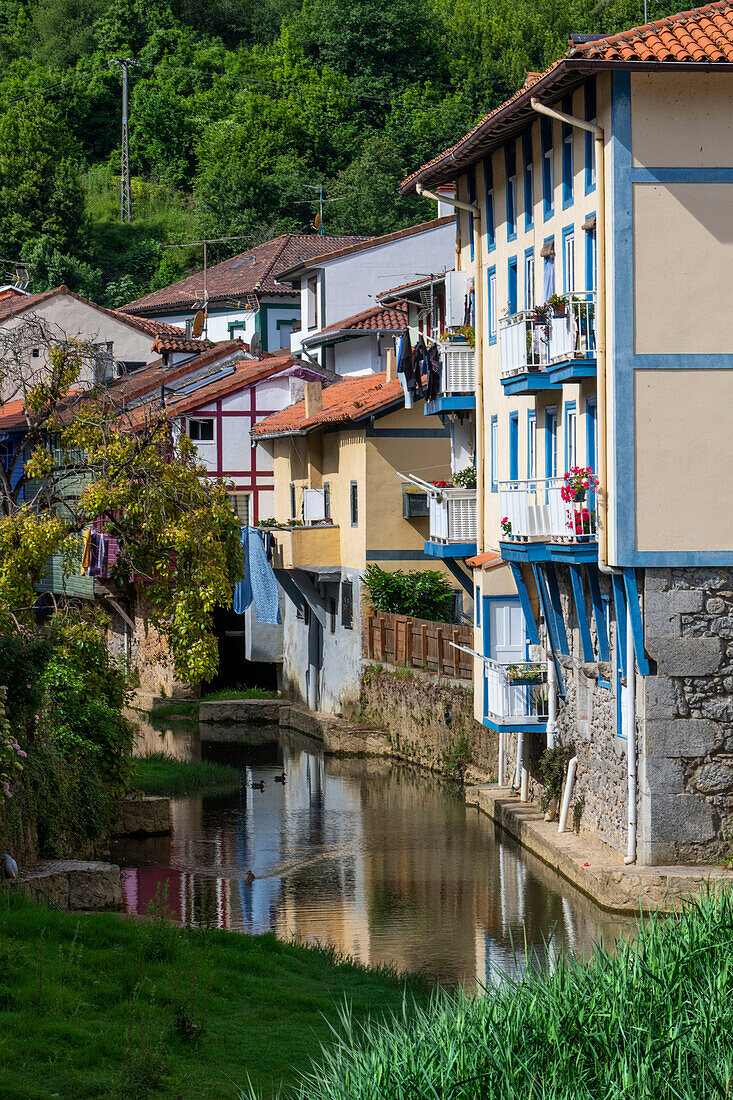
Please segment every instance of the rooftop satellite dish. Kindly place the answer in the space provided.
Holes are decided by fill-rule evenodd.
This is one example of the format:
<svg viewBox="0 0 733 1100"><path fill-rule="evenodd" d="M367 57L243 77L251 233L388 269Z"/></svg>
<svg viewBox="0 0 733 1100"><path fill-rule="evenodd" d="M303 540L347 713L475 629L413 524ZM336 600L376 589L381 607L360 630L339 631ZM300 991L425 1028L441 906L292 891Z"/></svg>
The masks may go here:
<svg viewBox="0 0 733 1100"><path fill-rule="evenodd" d="M250 339L250 353L258 357L262 354L262 342L261 335L257 332L255 332Z"/></svg>
<svg viewBox="0 0 733 1100"><path fill-rule="evenodd" d="M203 310L199 309L195 315L192 324L192 334L194 338L198 339L203 331L205 320L205 314Z"/></svg>

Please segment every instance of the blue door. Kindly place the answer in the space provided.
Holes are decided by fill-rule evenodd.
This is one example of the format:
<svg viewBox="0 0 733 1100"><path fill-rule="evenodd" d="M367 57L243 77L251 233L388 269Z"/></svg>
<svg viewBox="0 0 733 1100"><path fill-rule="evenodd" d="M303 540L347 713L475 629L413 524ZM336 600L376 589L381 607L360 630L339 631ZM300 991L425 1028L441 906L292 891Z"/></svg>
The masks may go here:
<svg viewBox="0 0 733 1100"><path fill-rule="evenodd" d="M513 258L509 260L508 269L508 312L509 316L514 316L518 310L518 276L517 259Z"/></svg>
<svg viewBox="0 0 733 1100"><path fill-rule="evenodd" d="M509 422L509 477L512 482L518 480L519 474L519 416L518 412L511 412Z"/></svg>

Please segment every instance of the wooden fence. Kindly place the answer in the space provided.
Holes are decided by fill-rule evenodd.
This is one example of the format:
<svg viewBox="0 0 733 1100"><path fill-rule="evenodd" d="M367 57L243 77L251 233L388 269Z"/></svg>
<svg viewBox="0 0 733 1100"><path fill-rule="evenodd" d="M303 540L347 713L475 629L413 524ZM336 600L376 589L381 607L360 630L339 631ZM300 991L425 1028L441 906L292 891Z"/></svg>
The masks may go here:
<svg viewBox="0 0 733 1100"><path fill-rule="evenodd" d="M419 668L460 679L473 680L473 659L469 654L453 648L452 643L473 648L473 632L470 626L441 623L388 613L369 612L363 621L362 653L369 658Z"/></svg>

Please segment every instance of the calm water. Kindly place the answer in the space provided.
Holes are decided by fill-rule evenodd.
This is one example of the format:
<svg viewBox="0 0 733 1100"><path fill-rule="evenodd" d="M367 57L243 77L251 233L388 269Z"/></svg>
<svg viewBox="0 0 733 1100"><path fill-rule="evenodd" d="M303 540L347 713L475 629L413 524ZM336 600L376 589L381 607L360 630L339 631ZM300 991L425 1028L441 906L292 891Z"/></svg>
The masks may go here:
<svg viewBox="0 0 733 1100"><path fill-rule="evenodd" d="M403 970L421 970L445 982L488 982L496 969L513 972L524 966L525 953L550 966L561 950L586 954L595 940L611 945L624 925L601 911L473 809L467 809L456 788L418 770L383 760L324 758L316 743L273 727L211 729L203 726L200 731L141 731L140 747L162 749L182 758L207 758L231 762L243 770L242 790L232 796L178 799L174 804L172 837L120 842L113 856L122 865L124 898L130 911L145 912L160 883L168 880L168 905L181 921L214 920L220 927L255 933L270 931L285 939L328 942L365 963L391 962ZM283 770L288 775L284 785L273 780ZM250 885L244 877L250 869L256 877ZM263 780L264 792L249 786ZM245 737L244 745L224 740Z"/></svg>

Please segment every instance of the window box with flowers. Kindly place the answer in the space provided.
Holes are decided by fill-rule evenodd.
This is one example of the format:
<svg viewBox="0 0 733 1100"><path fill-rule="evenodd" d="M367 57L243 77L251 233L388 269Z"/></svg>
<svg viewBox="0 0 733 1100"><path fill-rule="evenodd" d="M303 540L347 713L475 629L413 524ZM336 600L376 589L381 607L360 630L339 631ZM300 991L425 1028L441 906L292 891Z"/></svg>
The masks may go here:
<svg viewBox="0 0 733 1100"><path fill-rule="evenodd" d="M532 662L521 662L505 666L505 675L510 684L515 685L532 685L546 682L547 678L547 672L545 667Z"/></svg>
<svg viewBox="0 0 733 1100"><path fill-rule="evenodd" d="M592 468L576 466L564 474L564 484L561 490L561 496L564 502L585 502L588 490L594 491L599 486L599 480L594 476Z"/></svg>

